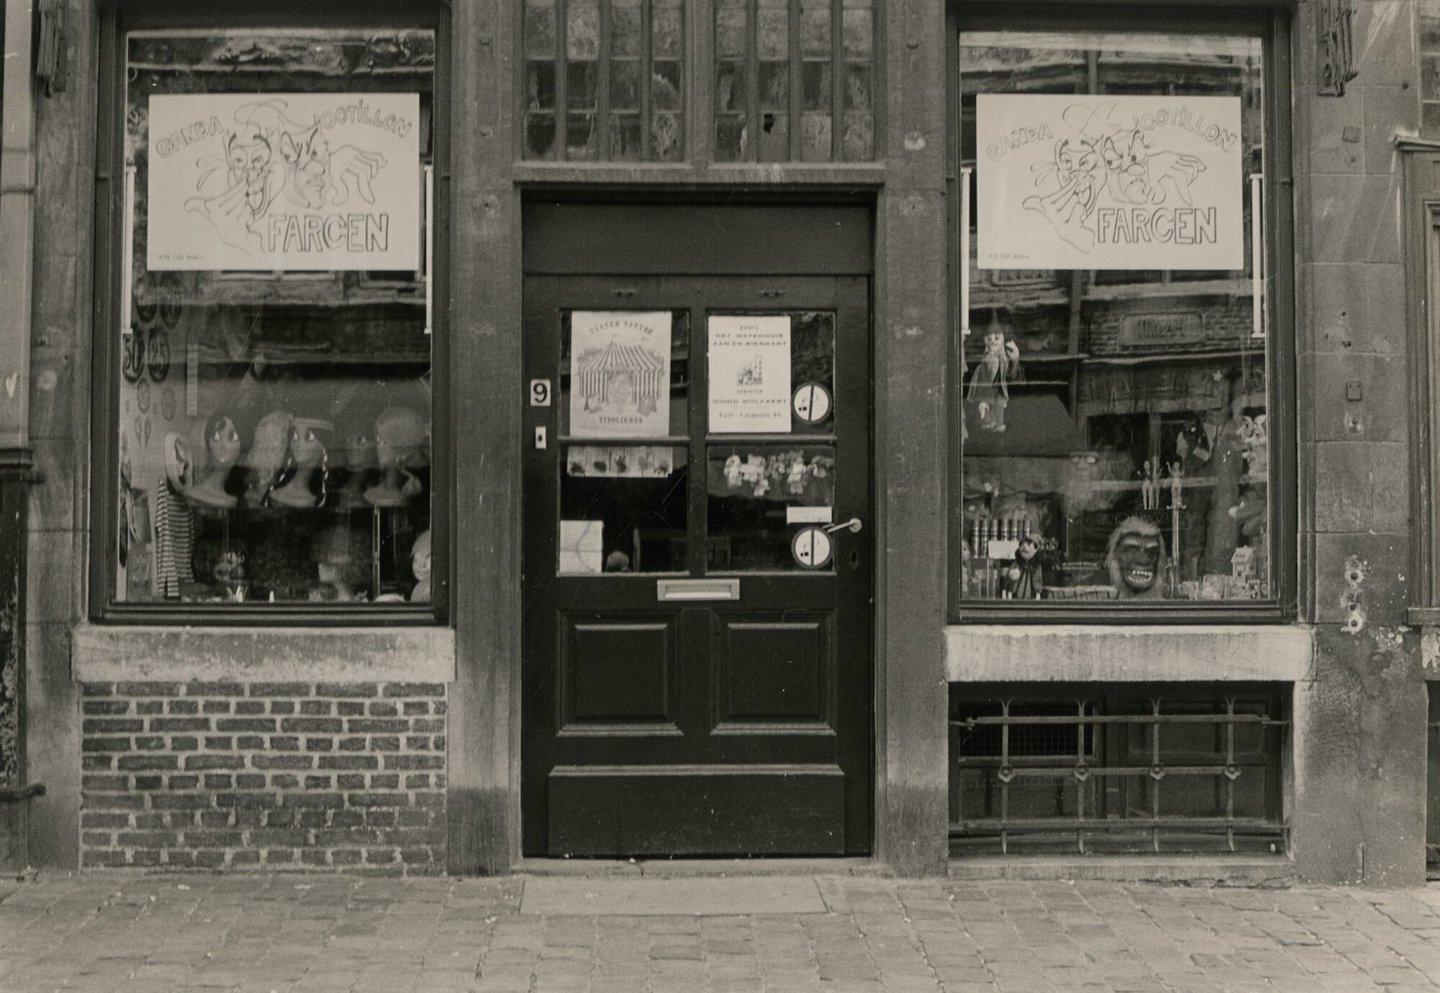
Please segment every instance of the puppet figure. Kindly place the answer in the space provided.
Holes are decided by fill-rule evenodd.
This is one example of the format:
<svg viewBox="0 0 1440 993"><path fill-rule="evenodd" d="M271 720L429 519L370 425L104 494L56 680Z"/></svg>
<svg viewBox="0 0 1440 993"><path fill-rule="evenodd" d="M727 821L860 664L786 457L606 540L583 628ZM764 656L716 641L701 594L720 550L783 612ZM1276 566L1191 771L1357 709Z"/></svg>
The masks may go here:
<svg viewBox="0 0 1440 993"><path fill-rule="evenodd" d="M1120 598L1159 599L1165 596L1164 586L1160 581L1166 570L1167 560L1164 540L1160 528L1155 524L1140 517L1130 516L1120 523L1108 538L1105 562L1106 579L1117 589Z"/></svg>
<svg viewBox="0 0 1440 993"><path fill-rule="evenodd" d="M985 352L976 363L965 399L976 405L980 428L1000 432L1005 430L1005 409L1008 404L1010 383L1024 381L1018 346L1012 341L1008 341L996 318L984 335Z"/></svg>
<svg viewBox="0 0 1440 993"><path fill-rule="evenodd" d="M1019 539L1014 559L1000 574L1000 591L1002 599L1039 599L1043 582L1042 567L1039 557L1039 545L1034 537L1027 535Z"/></svg>

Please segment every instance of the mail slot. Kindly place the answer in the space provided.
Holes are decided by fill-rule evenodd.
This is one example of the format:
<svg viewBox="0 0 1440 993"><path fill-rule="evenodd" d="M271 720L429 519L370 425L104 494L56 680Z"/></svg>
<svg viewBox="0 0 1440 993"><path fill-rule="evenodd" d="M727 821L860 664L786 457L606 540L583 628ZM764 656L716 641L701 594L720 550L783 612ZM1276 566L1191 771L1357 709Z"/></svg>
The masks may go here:
<svg viewBox="0 0 1440 993"><path fill-rule="evenodd" d="M740 580L736 578L715 579L657 579L657 600L663 602L698 601L737 601L740 595Z"/></svg>

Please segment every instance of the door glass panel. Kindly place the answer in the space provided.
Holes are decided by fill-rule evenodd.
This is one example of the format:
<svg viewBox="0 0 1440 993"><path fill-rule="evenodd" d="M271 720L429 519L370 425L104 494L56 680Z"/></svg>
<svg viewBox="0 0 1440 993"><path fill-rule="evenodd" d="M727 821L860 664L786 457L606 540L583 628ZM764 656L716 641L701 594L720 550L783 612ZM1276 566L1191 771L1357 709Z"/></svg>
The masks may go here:
<svg viewBox="0 0 1440 993"><path fill-rule="evenodd" d="M816 542L838 548L844 541L840 535L811 540L799 551L793 546L801 532L829 524L834 518L835 448L829 445L729 444L709 446L707 453L707 513L708 535L707 569L712 572L751 571L833 571L826 555L816 559Z"/></svg>
<svg viewBox="0 0 1440 993"><path fill-rule="evenodd" d="M688 434L689 354L690 315L687 310L636 312L562 311L561 316L561 351L559 367L559 426L563 434L656 441ZM573 348L577 312L581 331L580 357L582 381L576 416L572 418L572 375L576 358ZM651 343L646 329L661 327L669 321L668 377L664 372L664 346ZM604 408L618 409L627 406L627 399L635 414L628 421L607 419L615 416Z"/></svg>
<svg viewBox="0 0 1440 993"><path fill-rule="evenodd" d="M564 446L560 486L560 515L557 571L562 575L638 572L684 572L687 565L687 491L688 469L684 447L648 445L571 445Z"/></svg>
<svg viewBox="0 0 1440 993"><path fill-rule="evenodd" d="M710 315L708 331L709 403L709 433L714 434L761 433L825 433L833 430L834 416L835 313L828 311L802 311L786 314Z"/></svg>

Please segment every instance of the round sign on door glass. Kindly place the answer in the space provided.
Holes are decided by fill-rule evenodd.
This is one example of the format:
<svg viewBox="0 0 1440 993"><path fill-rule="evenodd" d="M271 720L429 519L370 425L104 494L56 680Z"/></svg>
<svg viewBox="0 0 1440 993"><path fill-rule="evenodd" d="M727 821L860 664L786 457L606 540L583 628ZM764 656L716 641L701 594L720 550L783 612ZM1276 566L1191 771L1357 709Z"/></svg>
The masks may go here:
<svg viewBox="0 0 1440 993"><path fill-rule="evenodd" d="M792 405L795 415L800 421L812 424L820 423L829 415L831 408L831 397L827 388L821 384L810 382L797 386L792 398Z"/></svg>
<svg viewBox="0 0 1440 993"><path fill-rule="evenodd" d="M831 561L833 549L831 537L821 527L808 527L800 530L792 537L792 554L797 564L804 568L813 569L823 568Z"/></svg>

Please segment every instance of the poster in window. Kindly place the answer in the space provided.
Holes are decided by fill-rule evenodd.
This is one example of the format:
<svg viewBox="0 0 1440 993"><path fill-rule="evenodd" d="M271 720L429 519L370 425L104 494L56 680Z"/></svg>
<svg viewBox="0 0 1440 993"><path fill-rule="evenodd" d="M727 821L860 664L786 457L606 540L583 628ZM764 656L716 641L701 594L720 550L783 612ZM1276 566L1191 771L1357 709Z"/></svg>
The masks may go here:
<svg viewBox="0 0 1440 993"><path fill-rule="evenodd" d="M597 312L575 311L571 321L571 385L569 434L578 437L642 438L669 435L669 396L672 318L670 312Z"/></svg>
<svg viewBox="0 0 1440 993"><path fill-rule="evenodd" d="M1245 267L1241 99L1236 97L1009 94L978 94L976 114L978 266L983 269L1127 269L1241 270Z"/></svg>
<svg viewBox="0 0 1440 993"><path fill-rule="evenodd" d="M789 316L711 316L708 323L709 429L712 433L789 433L791 429L791 324Z"/></svg>
<svg viewBox="0 0 1440 993"><path fill-rule="evenodd" d="M420 106L416 93L160 94L150 97L146 215L149 270L319 271L326 270L416 270L420 262Z"/></svg>

